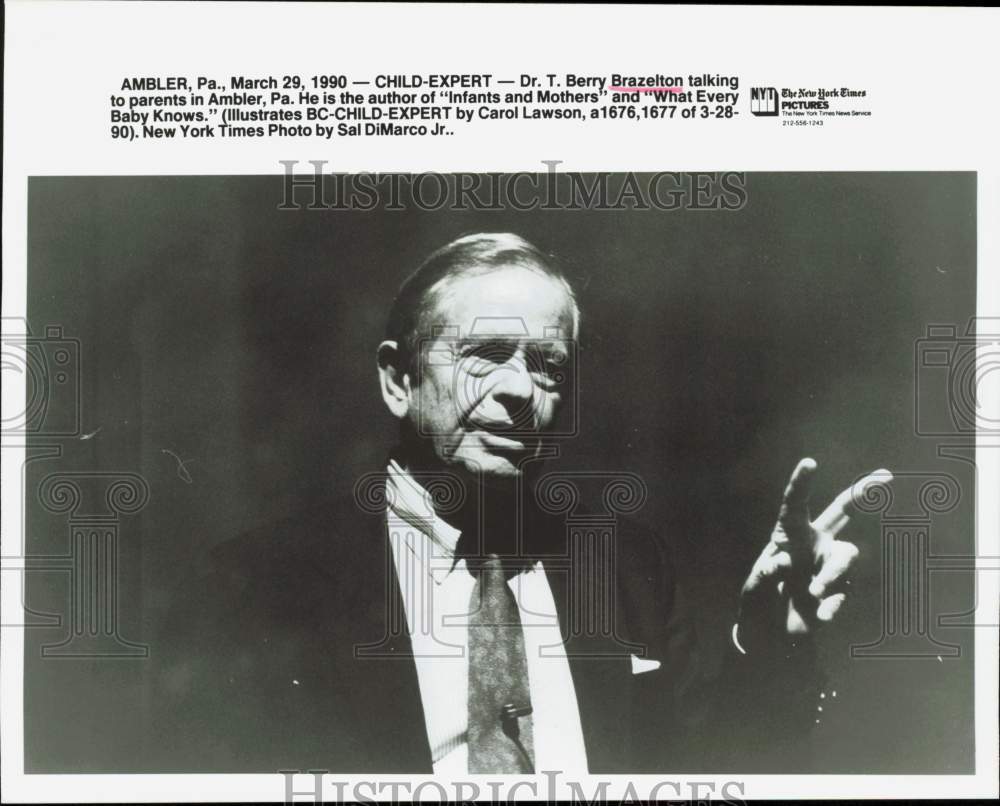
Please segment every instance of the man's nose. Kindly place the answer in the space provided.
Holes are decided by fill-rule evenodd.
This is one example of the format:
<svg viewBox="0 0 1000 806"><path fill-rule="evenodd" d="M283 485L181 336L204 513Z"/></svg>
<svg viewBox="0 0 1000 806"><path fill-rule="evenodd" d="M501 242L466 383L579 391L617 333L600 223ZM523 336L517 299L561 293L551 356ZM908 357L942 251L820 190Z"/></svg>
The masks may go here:
<svg viewBox="0 0 1000 806"><path fill-rule="evenodd" d="M493 386L491 392L493 397L505 407L511 419L523 422L530 422L533 414L532 405L535 388L526 356L519 350L505 363L494 370Z"/></svg>

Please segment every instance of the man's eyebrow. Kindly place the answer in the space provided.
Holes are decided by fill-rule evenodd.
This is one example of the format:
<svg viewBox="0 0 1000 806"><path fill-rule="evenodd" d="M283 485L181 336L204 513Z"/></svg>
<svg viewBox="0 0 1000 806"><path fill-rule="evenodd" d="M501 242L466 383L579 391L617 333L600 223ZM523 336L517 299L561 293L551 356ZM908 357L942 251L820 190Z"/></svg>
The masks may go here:
<svg viewBox="0 0 1000 806"><path fill-rule="evenodd" d="M533 337L527 337L517 334L505 334L500 333L494 334L470 335L456 339L453 343L460 349L469 346L496 344L508 345L513 344L520 344L538 349L555 347L560 348L571 340L567 337L560 335Z"/></svg>
<svg viewBox="0 0 1000 806"><path fill-rule="evenodd" d="M473 346L487 344L503 344L518 343L525 341L524 337L518 334L505 334L499 333L495 334L470 335L460 338L457 343L459 347Z"/></svg>

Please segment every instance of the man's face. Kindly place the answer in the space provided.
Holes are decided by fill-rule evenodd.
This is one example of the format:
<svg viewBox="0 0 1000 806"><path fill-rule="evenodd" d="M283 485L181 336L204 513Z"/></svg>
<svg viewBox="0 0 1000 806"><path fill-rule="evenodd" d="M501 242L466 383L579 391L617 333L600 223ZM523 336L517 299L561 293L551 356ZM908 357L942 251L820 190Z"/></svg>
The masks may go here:
<svg viewBox="0 0 1000 806"><path fill-rule="evenodd" d="M519 267L509 267L478 276L462 277L445 282L433 320L438 327L419 348L422 372L408 416L427 447L431 448L439 463L496 478L520 476L523 463L540 453L540 438L552 427L570 385L570 339L574 337L574 306L562 283L538 272Z"/></svg>

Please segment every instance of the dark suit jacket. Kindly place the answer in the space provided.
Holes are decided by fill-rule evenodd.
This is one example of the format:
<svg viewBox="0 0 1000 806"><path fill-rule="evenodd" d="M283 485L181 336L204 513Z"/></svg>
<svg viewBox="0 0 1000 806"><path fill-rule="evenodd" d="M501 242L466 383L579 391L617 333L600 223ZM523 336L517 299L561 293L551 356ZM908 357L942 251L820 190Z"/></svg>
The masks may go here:
<svg viewBox="0 0 1000 806"><path fill-rule="evenodd" d="M420 693L383 515L364 514L349 500L220 545L211 554L212 568L187 586L153 649L158 682L149 767L162 772L272 772L285 769L339 772L432 772ZM542 559L556 603L578 701L590 772L616 773L716 770L785 771L799 767L796 757L816 689L807 654L750 662L733 652L713 676L706 675L668 546L651 531L626 520L617 521L611 556L603 556L596 541L577 540L573 553L563 520L549 518L550 557ZM587 630L586 604L595 594L578 595L579 573L586 563L610 607L613 630ZM633 675L630 653L661 661L658 670Z"/></svg>

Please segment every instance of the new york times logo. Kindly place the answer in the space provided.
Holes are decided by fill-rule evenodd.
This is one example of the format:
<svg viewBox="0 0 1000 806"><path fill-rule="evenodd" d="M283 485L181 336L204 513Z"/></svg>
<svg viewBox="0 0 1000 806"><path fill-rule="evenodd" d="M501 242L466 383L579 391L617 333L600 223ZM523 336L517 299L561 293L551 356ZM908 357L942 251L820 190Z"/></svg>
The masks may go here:
<svg viewBox="0 0 1000 806"><path fill-rule="evenodd" d="M772 87L752 87L750 91L751 107L751 113L756 116L777 116L779 112L779 106L778 93L776 89Z"/></svg>

